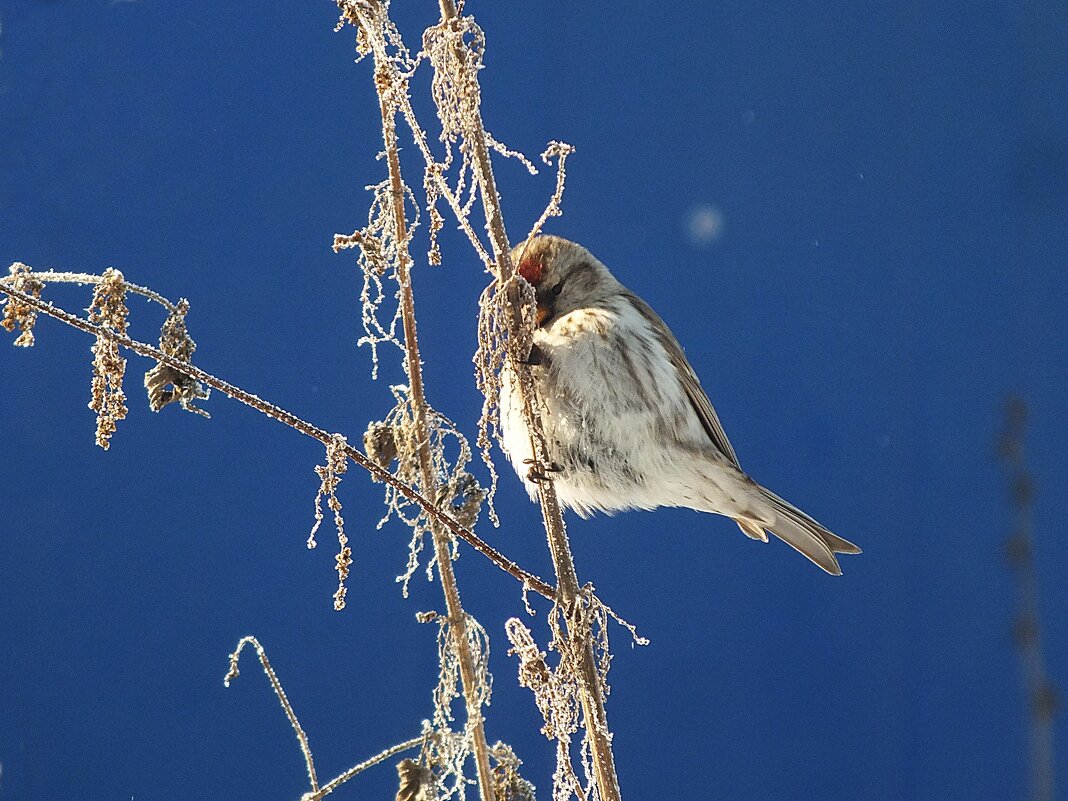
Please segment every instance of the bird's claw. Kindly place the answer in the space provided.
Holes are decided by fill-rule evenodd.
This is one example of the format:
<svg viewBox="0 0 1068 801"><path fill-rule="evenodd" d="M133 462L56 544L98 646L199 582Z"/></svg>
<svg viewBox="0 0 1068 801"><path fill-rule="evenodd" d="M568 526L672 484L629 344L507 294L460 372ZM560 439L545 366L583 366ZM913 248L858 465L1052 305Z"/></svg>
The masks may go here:
<svg viewBox="0 0 1068 801"><path fill-rule="evenodd" d="M527 474L527 480L533 483L541 483L552 479L546 474L562 472L563 468L559 464L552 462L539 469L536 462L533 458L523 459L523 463L529 466Z"/></svg>
<svg viewBox="0 0 1068 801"><path fill-rule="evenodd" d="M542 366L548 364L548 357L540 347L536 343L531 345L531 349L523 363L529 366Z"/></svg>

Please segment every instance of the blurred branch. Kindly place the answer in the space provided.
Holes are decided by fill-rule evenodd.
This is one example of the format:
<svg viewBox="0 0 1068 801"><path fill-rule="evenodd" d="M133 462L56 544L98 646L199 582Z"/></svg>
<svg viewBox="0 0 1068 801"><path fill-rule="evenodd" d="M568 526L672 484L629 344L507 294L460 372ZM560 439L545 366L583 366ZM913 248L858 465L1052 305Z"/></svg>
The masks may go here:
<svg viewBox="0 0 1068 801"><path fill-rule="evenodd" d="M1026 465L1024 444L1028 414L1026 402L1016 396L1007 401L1005 411L1005 429L998 443L998 453L1005 465L1009 482L1009 499L1014 512L1013 530L1006 544L1007 557L1017 581L1018 595L1018 612L1014 628L1014 639L1020 651L1028 700L1028 715L1031 745L1032 793L1033 801L1054 801L1054 749L1053 722L1057 705L1057 690L1049 678L1043 654L1040 618L1040 603L1034 557L1033 515L1034 481Z"/></svg>

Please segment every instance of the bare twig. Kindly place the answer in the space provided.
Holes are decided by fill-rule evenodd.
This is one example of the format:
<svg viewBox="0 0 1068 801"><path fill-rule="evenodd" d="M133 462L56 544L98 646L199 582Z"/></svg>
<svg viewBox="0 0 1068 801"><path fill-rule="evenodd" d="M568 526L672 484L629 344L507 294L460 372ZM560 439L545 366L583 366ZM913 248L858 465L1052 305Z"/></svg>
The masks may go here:
<svg viewBox="0 0 1068 801"><path fill-rule="evenodd" d="M583 644L583 652L578 664L581 685L579 692L593 757L595 778L602 801L621 801L603 698L604 692L595 661L589 625L557 495L552 480L538 482L539 498L550 551L558 579L559 601L565 613L570 636ZM460 98L467 103L463 115L465 144L473 157L473 170L480 189L496 267L495 273L499 288L507 285L515 273L499 195L496 186L487 145L487 135L480 111L477 78L467 65L468 53L458 35L453 41L453 82L466 84ZM529 366L510 351L510 365L519 379L524 419L531 436L535 470L546 476L549 462L536 393ZM453 0L439 0L442 29L459 31L459 18ZM517 340L522 340L524 324L520 310L513 305L510 309L510 325Z"/></svg>
<svg viewBox="0 0 1068 801"><path fill-rule="evenodd" d="M33 272L35 278L45 283L71 283L79 285L96 285L102 283L106 280L105 276L87 273L65 272L46 270ZM162 306L172 313L178 311L178 305L150 288L140 286L124 280L123 284L126 292L139 295Z"/></svg>
<svg viewBox="0 0 1068 801"><path fill-rule="evenodd" d="M331 445L334 435L306 421L292 413L188 363L165 353L157 348L97 325L29 294L17 290L0 282L0 291L28 306L65 324L92 335L109 339L139 355L153 359L318 441L327 446ZM421 494L402 482L351 445L346 445L343 450L346 456L377 479L389 485L406 498L423 509L431 519L439 523L526 587L553 601L557 594L552 586L506 557Z"/></svg>
<svg viewBox="0 0 1068 801"><path fill-rule="evenodd" d="M426 737L417 737L393 746L347 770L326 784L316 793L304 796L301 801L318 801L363 771L380 763L398 754L421 745Z"/></svg>
<svg viewBox="0 0 1068 801"><path fill-rule="evenodd" d="M566 160L574 151L574 146L558 141L551 141L546 149L541 155L541 159L547 166L551 166L553 157L557 158L557 174L554 192L542 214L532 227L527 236L527 240L532 239L538 235L550 217L562 216L563 211L561 206L566 178Z"/></svg>
<svg viewBox="0 0 1068 801"><path fill-rule="evenodd" d="M319 801L343 784L365 770L405 751L420 745L424 742L425 736L417 737L393 746L343 772L325 785L319 786L310 745L306 734L262 646L254 636L245 636L239 642L235 650L230 656L229 670L224 679L224 683L227 688L233 679L239 676L238 666L241 653L246 645L252 645L277 697L280 704L296 734L305 763L312 791L303 795L301 801Z"/></svg>
<svg viewBox="0 0 1068 801"><path fill-rule="evenodd" d="M313 794L318 793L319 787L313 757L307 736L300 723L276 674L270 663L262 646L254 636L245 636L240 640L230 658L229 669L224 679L224 686L229 687L231 681L239 675L238 666L242 650L250 643L254 648L281 706L296 734L305 762Z"/></svg>
<svg viewBox="0 0 1068 801"><path fill-rule="evenodd" d="M385 52L385 44L379 36L380 25L357 6L357 12L365 36L371 44L376 66L376 85L379 93L382 128L392 195L392 208L396 254L395 274L398 285L404 336L405 358L404 366L409 379L409 393L413 414L422 493L437 498L441 490L431 455L427 408L423 385L411 275L411 259L408 247L408 229L404 206L405 190L401 174L396 132L397 96L405 93L404 87L394 81ZM437 564L448 615L448 631L457 653L481 801L494 801L493 780L481 706L484 693L480 688L467 632L468 618L463 608L453 568L448 534L439 521L431 520L431 528Z"/></svg>

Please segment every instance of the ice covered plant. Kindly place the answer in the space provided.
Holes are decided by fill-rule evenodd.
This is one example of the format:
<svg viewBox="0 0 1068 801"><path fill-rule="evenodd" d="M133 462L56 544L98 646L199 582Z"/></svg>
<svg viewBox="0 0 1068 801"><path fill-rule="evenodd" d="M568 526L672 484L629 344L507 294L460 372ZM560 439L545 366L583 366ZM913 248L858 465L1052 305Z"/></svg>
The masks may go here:
<svg viewBox="0 0 1068 801"><path fill-rule="evenodd" d="M500 369L507 358L522 387L524 414L531 436L536 468L544 475L547 461L536 395L525 360L529 347L532 299L529 287L516 276L490 158L490 151L516 156L487 132L482 119L478 78L486 37L471 16L462 16L450 0L440 0L441 21L424 32L421 54L413 58L388 14L388 4L377 0L337 0L343 19L357 27L357 52L372 56L383 121L383 137L390 169L395 239L407 242L403 223L405 199L410 192L401 179L396 148L395 117L404 119L425 162L424 182L433 231L438 225L436 214L438 198L443 198L495 279L483 297L480 326L479 383L486 399L480 445L486 457L494 416ZM581 591L552 481L544 481L538 487L548 540L558 580L556 602L562 611L571 639L580 644L578 658L567 661L576 673L584 728L593 764L593 787L599 798L611 800L620 797L604 703L604 683L595 663L593 635L582 609ZM432 63L432 94L442 131L438 138L444 154L436 157L408 99L407 90L411 75L424 57ZM557 144L559 183L538 226L549 216L559 212L563 187L564 161L570 150ZM476 200L480 201L489 234L489 248L484 245L468 219ZM409 265L406 251L400 261L404 273L399 281L403 314ZM429 260L438 262L440 255L432 235ZM480 789L486 797L484 764L479 760ZM413 364L419 365L410 350L406 360L410 377Z"/></svg>
<svg viewBox="0 0 1068 801"><path fill-rule="evenodd" d="M327 446L325 464L314 469L322 482L314 500L314 515L315 521L307 539L307 547L312 550L317 544L315 536L324 518L321 501L326 498L328 508L333 513L339 548L335 561L338 575L338 585L334 597L334 608L338 611L344 610L347 591L346 583L352 563L352 551L348 544L341 503L337 496L337 490L343 475L348 470L348 458L345 452L347 442L345 437L336 433Z"/></svg>
<svg viewBox="0 0 1068 801"><path fill-rule="evenodd" d="M93 355L92 396L88 407L97 414L96 442L103 449L109 449L111 435L116 431L117 421L125 418L127 411L122 383L125 372L126 360L121 356L119 345L109 337L99 334L92 348ZM126 334L128 311L125 304L125 286L122 275L117 269L110 268L103 274L103 280L97 285L88 311L90 322L121 335Z"/></svg>
<svg viewBox="0 0 1068 801"><path fill-rule="evenodd" d="M157 412L169 404L176 402L185 410L207 417L211 416L206 411L194 405L194 401L205 400L211 395L202 385L183 372L163 363L159 363L144 374L144 384L152 411ZM187 330L186 319L189 309L189 302L182 298L172 309L161 330L159 348L164 353L183 362L189 362L196 347Z"/></svg>
<svg viewBox="0 0 1068 801"><path fill-rule="evenodd" d="M521 582L524 604L531 589L549 599L547 658L526 626L513 619L507 630L520 664L520 678L545 716L545 733L558 744L553 799L615 801L620 797L604 703L609 656L606 631L610 610L577 578L552 480L542 482L539 489L547 538L557 576L555 587L523 569L480 539L473 530L485 502L494 523L500 522L492 504L496 476L490 452L498 436L496 400L505 364L518 376L535 457L533 468L547 474L539 402L525 361L531 338L533 298L530 286L515 271L490 157L516 158L533 174L535 163L494 138L483 124L478 76L487 40L477 24L450 0L440 0L440 20L425 31L418 51L409 50L381 0L338 0L342 23L355 26L357 52L371 62L381 120L383 176L372 187L366 225L351 233L334 235L334 251L355 249L363 284L361 316L375 376L380 358L390 352L399 354L407 383L392 388L396 405L384 419L369 424L361 452L342 434L331 433L191 364L195 346L186 329L187 302L175 303L126 281L116 269L102 275L39 273L19 264L0 283L6 297L4 327L20 331L18 344L31 344L35 315L44 313L95 336L93 406L98 414L98 439L105 448L125 410L122 347L156 362L144 379L150 407L156 412L173 403L188 411L204 414L195 404L213 388L319 441L326 447L309 547L324 516L323 502L333 515L339 543L335 608L342 609L353 562L339 495L341 477L352 462L385 485L386 518L399 520L411 529L410 558L400 579L404 588L421 564L442 589L444 610L420 615L420 620L438 625L439 682L432 695L432 712L419 737L387 751L320 786L307 739L258 641L245 637L232 655L230 679L236 675L241 649L252 644L295 731L308 769L310 788L304 800L319 799L370 764L419 745L419 758L400 763L401 798L424 799L464 798L473 777L481 801L530 801L534 789L520 774L520 758L504 742L488 746L484 712L490 698L489 635L463 606L453 566L463 540ZM477 321L476 381L485 398L477 443L491 477L484 489L467 467L472 451L459 428L430 404L423 379L413 280L415 231L426 219L425 262L449 268L437 236L449 215L464 233L490 276ZM158 348L128 337L123 299L128 291L146 295L167 309ZM96 290L87 319L57 308L40 296L51 280L93 284ZM542 215L527 230L532 237L550 217L560 214L570 146L551 141L541 160L556 169L556 182ZM409 93L414 73L421 68L430 72L431 94L441 131L434 143L416 117ZM408 182L401 170L400 141L409 138L421 163L420 181ZM471 220L476 211L486 220L485 237ZM426 540L432 545L430 558L422 558Z"/></svg>
<svg viewBox="0 0 1068 801"><path fill-rule="evenodd" d="M7 297L4 301L4 315L0 323L9 333L18 329L19 333L13 344L19 347L32 347L35 341L33 331L37 315L33 308L15 297ZM38 299L45 284L33 276L31 270L27 265L17 262L9 267L9 283L13 289L26 293Z"/></svg>

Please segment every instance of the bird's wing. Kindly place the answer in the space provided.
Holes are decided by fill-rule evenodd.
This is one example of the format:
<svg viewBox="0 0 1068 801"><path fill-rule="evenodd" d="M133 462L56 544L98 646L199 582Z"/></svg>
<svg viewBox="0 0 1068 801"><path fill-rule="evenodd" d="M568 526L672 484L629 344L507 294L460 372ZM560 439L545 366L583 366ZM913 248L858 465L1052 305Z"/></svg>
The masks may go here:
<svg viewBox="0 0 1068 801"><path fill-rule="evenodd" d="M669 358L676 369L681 384L696 414L713 445L736 467L741 470L737 456L707 395L701 386L698 377L686 358L681 346L666 324L648 304L636 295L628 292L627 298L651 326Z"/></svg>

